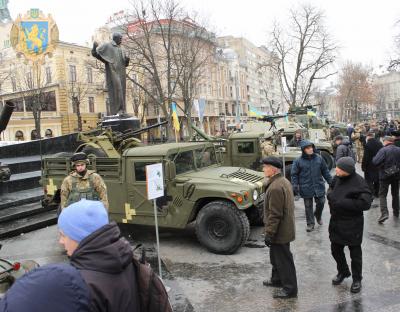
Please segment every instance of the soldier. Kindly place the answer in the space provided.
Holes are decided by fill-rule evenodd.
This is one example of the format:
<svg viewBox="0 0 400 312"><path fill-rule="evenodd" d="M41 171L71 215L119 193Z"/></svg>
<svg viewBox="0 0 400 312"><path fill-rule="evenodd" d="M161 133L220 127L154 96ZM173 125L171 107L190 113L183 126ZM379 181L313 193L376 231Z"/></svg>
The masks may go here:
<svg viewBox="0 0 400 312"><path fill-rule="evenodd" d="M352 134L351 138L354 143L355 141L357 156L357 162L360 163L362 162L363 154L363 141L365 140L365 136L362 133L361 127L357 126Z"/></svg>
<svg viewBox="0 0 400 312"><path fill-rule="evenodd" d="M266 134L266 135L261 143L262 157L264 158L270 156L276 155L276 153L272 138L273 134Z"/></svg>
<svg viewBox="0 0 400 312"><path fill-rule="evenodd" d="M64 180L61 186L61 210L73 203L80 201L81 199L96 200L101 201L108 210L107 188L101 176L91 170L87 170L87 164L90 164L86 154L81 152L75 154L71 157L71 161L75 169Z"/></svg>

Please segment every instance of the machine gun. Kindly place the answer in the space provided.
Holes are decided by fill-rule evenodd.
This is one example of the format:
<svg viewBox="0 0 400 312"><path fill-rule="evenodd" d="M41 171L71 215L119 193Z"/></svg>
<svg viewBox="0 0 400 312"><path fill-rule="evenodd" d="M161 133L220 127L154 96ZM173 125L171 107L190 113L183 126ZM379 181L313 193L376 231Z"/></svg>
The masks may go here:
<svg viewBox="0 0 400 312"><path fill-rule="evenodd" d="M277 119L283 118L287 117L287 114L283 114L285 115L278 115L268 116L264 115L261 119L262 121L269 122L271 125L268 131L271 131L273 129L277 130L276 124L275 121Z"/></svg>
<svg viewBox="0 0 400 312"><path fill-rule="evenodd" d="M12 114L15 107L14 103L10 102L6 102L0 114L0 135L6 128L8 124ZM11 172L8 166L4 164L0 163L0 181L8 181L11 175Z"/></svg>
<svg viewBox="0 0 400 312"><path fill-rule="evenodd" d="M143 145L140 139L134 137L153 129L168 124L167 120L162 122L139 129L129 130L122 132L114 131L110 128L103 130L98 129L83 133L78 134L78 141L84 142L77 148L76 152L84 152L89 156L102 157L119 158L125 149Z"/></svg>

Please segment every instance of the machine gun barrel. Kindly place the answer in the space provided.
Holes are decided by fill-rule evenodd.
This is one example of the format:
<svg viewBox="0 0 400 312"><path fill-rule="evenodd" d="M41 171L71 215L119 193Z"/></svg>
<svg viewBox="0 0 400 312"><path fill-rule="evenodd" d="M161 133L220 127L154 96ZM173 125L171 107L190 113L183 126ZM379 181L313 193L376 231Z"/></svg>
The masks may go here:
<svg viewBox="0 0 400 312"><path fill-rule="evenodd" d="M8 124L14 109L15 109L15 104L11 102L6 102L0 114L0 133L3 132L6 128Z"/></svg>
<svg viewBox="0 0 400 312"><path fill-rule="evenodd" d="M117 135L116 138L118 140L124 140L133 136L146 132L151 129L156 128L163 125L168 124L168 121L165 121L152 125L142 128L134 130L131 130Z"/></svg>
<svg viewBox="0 0 400 312"><path fill-rule="evenodd" d="M204 131L192 124L191 125L192 129L203 139L207 141L214 141L215 139L206 134Z"/></svg>

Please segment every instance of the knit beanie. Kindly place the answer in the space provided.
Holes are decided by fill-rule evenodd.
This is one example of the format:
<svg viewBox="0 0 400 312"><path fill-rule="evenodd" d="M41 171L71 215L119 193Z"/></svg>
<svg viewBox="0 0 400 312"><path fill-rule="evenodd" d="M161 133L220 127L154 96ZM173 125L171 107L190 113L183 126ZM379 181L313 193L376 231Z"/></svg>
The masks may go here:
<svg viewBox="0 0 400 312"><path fill-rule="evenodd" d="M82 240L100 228L109 223L108 214L102 202L83 199L78 202L74 203L63 209L58 219L58 227L63 233L63 234L79 243Z"/></svg>
<svg viewBox="0 0 400 312"><path fill-rule="evenodd" d="M351 157L342 157L336 162L336 166L346 172L350 174L354 173L355 171L355 162L353 158Z"/></svg>

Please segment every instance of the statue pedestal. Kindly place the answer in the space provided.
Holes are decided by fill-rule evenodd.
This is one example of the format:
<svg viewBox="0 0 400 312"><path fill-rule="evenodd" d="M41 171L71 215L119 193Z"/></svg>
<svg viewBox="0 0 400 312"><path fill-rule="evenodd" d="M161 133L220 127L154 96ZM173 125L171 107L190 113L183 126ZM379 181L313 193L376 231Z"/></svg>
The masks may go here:
<svg viewBox="0 0 400 312"><path fill-rule="evenodd" d="M103 128L110 128L110 126L113 131L124 132L130 130L135 130L140 128L140 120L136 117L131 116L127 114L122 114L124 115L117 115L105 116L101 119L100 126Z"/></svg>

